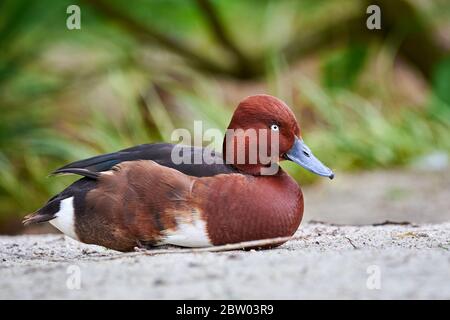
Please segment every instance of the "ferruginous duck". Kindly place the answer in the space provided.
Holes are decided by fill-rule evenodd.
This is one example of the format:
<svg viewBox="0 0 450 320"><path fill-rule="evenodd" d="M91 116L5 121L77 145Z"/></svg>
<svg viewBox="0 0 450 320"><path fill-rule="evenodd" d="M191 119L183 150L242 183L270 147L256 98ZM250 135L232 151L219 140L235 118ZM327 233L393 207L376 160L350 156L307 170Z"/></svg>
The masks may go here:
<svg viewBox="0 0 450 320"><path fill-rule="evenodd" d="M293 113L283 101L268 95L254 95L240 102L231 119L223 145L223 154L212 153L208 162L186 161L182 163L173 160L173 149L180 146L165 143L140 145L113 153L106 154L75 162L56 170L54 174L77 174L83 177L49 200L44 207L25 217L24 225L48 221L67 236L88 244L94 244L121 251L130 251L137 247L147 248L167 244L185 247L205 247L263 239L292 236L298 228L303 215L304 206L302 192L297 184L277 163L282 160L292 161L318 175L333 178L333 172L318 160L302 140L299 126ZM259 155L250 162L252 147L262 148L262 144L271 142L276 138L278 142L277 148L267 148L275 154L275 161L268 164ZM237 144L235 132L248 132L252 130L258 132L266 131L267 135L257 135L257 140L245 138L243 144ZM192 160L196 154L204 152L203 148L186 146L181 148L183 155ZM263 174L273 163L275 170L269 174ZM243 162L238 159L238 154L243 154Z"/></svg>

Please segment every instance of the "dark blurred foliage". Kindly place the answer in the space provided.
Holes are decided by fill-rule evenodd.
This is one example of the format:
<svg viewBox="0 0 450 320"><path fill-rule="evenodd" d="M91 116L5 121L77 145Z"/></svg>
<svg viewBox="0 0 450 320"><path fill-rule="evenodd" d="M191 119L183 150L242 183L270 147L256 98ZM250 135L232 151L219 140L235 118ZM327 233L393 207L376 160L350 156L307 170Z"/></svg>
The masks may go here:
<svg viewBox="0 0 450 320"><path fill-rule="evenodd" d="M53 169L70 161L146 142L169 141L172 130L178 127L192 128L193 120L205 120L205 126L224 129L237 102L247 95L264 92L279 96L293 108L301 123L305 138L317 155L336 171L366 169L406 165L421 155L437 151L448 153L450 149L450 57L450 7L448 1L438 1L284 0L116 0L56 1L2 0L0 4L0 227L11 233L16 230L8 221L16 222L26 213L37 209L48 197L64 188L74 177L45 178ZM382 30L366 29L366 9L369 4L379 4L382 14ZM81 7L81 30L66 29L67 7L75 3ZM291 165L284 165L302 183L311 182L315 177Z"/></svg>

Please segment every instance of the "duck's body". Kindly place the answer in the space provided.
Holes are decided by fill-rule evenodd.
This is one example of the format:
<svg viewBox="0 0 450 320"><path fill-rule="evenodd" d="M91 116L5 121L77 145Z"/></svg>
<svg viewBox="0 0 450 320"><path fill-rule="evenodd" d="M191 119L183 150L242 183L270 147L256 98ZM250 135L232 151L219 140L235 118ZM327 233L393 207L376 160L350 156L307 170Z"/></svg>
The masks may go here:
<svg viewBox="0 0 450 320"><path fill-rule="evenodd" d="M128 251L138 246L146 247L169 244L187 247L202 247L260 239L289 236L297 230L303 214L303 198L299 187L288 175L281 171L275 176L262 176L258 177L237 173L220 174L209 177L195 177L186 175L178 170L162 166L150 160L122 162L112 170L100 173L97 179L85 178L77 181L42 210L50 210L59 207L57 212L47 214L51 223L66 234L85 243L96 244L122 251Z"/></svg>
<svg viewBox="0 0 450 320"><path fill-rule="evenodd" d="M225 164L216 161L198 164L175 164L171 156L174 146L169 144L148 144L76 162L59 169L55 173L72 173L84 176L53 198L42 208L25 219L25 224L48 221L69 236L85 243L95 244L122 251L129 251L136 247L148 247L166 244L188 247L202 247L262 239L292 236L297 229L303 216L303 195L297 183L280 168L273 175L260 175L261 163L249 165ZM296 163L304 160L297 160L301 140L296 138L295 143L280 141L280 157L293 157ZM199 152L204 153L202 148L185 147L182 151L192 156ZM222 159L221 154L211 154L212 159ZM303 157L315 159L303 149ZM298 135L298 127L293 130Z"/></svg>

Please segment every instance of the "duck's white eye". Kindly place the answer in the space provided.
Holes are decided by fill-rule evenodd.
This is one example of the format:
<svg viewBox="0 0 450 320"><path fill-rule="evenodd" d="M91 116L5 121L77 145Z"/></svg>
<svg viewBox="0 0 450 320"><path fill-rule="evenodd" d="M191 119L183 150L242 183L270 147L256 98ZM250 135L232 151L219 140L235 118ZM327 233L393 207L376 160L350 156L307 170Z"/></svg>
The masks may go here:
<svg viewBox="0 0 450 320"><path fill-rule="evenodd" d="M272 124L271 126L271 130L275 131L279 131L279 126L275 124Z"/></svg>

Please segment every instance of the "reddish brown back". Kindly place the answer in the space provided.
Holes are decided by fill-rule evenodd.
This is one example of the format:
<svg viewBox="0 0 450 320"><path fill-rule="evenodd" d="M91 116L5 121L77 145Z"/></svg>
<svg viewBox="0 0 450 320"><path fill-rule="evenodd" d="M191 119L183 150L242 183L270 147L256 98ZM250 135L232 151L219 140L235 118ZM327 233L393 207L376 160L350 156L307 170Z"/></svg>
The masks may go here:
<svg viewBox="0 0 450 320"><path fill-rule="evenodd" d="M276 176L254 176L242 174L222 174L211 177L199 178L188 176L176 170L159 165L152 161L134 161L122 163L111 171L102 173L96 187L86 195L84 211L76 213L76 231L81 241L98 244L121 251L131 250L140 243L150 245L159 243L167 230L175 230L179 220L189 222L194 215L200 213L200 218L206 221L207 233L211 242L215 245L291 235L298 229L303 213L303 197L298 185L281 170Z"/></svg>

